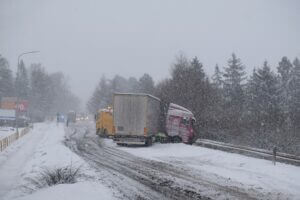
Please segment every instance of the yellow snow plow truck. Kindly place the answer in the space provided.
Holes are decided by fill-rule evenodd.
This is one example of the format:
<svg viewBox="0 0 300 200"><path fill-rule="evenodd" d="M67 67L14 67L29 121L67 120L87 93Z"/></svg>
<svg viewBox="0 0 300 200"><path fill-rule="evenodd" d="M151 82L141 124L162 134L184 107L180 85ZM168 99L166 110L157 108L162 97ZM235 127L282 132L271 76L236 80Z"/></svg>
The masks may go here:
<svg viewBox="0 0 300 200"><path fill-rule="evenodd" d="M113 111L111 107L107 107L109 108L99 110L96 117L96 134L100 136L101 137L110 137L114 136L113 124Z"/></svg>

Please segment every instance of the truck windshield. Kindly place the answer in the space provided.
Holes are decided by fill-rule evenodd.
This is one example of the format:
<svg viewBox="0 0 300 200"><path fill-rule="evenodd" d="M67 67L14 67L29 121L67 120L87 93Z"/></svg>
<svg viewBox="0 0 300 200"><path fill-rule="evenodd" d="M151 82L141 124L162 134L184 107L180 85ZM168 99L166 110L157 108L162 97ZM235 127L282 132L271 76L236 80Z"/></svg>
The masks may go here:
<svg viewBox="0 0 300 200"><path fill-rule="evenodd" d="M183 124L187 126L189 125L189 119L187 118L183 118L181 122Z"/></svg>

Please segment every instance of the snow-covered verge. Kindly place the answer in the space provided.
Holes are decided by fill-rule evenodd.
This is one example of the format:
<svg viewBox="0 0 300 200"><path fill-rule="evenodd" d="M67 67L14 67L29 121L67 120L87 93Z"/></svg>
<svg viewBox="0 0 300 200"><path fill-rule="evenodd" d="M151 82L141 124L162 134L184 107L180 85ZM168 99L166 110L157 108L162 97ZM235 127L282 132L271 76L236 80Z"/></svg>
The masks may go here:
<svg viewBox="0 0 300 200"><path fill-rule="evenodd" d="M87 182L80 182L73 184L61 184L41 190L34 193L30 195L19 198L16 199L21 200L80 200L84 199L91 200L96 200L100 199L107 200L114 199L111 195L111 191L105 187L101 184L95 182L91 182L85 181Z"/></svg>
<svg viewBox="0 0 300 200"><path fill-rule="evenodd" d="M58 126L54 123L43 123L39 124L35 124L34 129L21 140L17 141L0 153L0 200L5 200L16 199L20 200L49 199L100 199L113 199L111 191L94 178L95 173L83 160L64 145L65 134L63 125ZM42 189L38 190L33 183L32 180L37 178L43 170L68 166L69 165L80 168L81 175L76 183L72 184L61 184L50 187L46 187Z"/></svg>
<svg viewBox="0 0 300 200"><path fill-rule="evenodd" d="M198 172L208 174L208 178L213 179L217 176L210 176L213 174L236 182L241 183L242 187L249 188L254 188L265 193L272 193L278 195L278 197L286 197L289 199L300 199L300 167L279 163L274 166L271 161L244 156L237 154L214 150L201 147L182 144L155 144L151 147L120 147L116 145L110 140L105 140L105 144L119 149L143 158L161 161L182 167L191 169Z"/></svg>

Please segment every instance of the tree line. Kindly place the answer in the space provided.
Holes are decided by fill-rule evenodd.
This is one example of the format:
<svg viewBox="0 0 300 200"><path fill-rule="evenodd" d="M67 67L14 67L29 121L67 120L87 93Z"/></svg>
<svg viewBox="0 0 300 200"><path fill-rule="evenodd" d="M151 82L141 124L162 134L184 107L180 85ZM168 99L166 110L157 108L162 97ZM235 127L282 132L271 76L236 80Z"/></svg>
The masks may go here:
<svg viewBox="0 0 300 200"><path fill-rule="evenodd" d="M68 84L68 80L62 72L48 73L42 65L38 63L31 64L29 68L26 67L24 62L21 60L18 67L17 73L14 75L6 58L0 55L0 100L4 97L17 97L21 99L29 101L28 116L34 121L42 121L49 116L54 116L57 112L66 113L70 110L76 110L79 106L79 99L72 93Z"/></svg>
<svg viewBox="0 0 300 200"><path fill-rule="evenodd" d="M203 65L196 57L189 59L183 55L179 55L175 60L171 67L171 76L155 84L150 75L146 74L142 76L139 80L132 78L126 79L120 76L116 76L110 81L103 76L86 106L90 112L94 113L99 109L112 104L112 92L140 92L152 94L167 102L172 102L183 106L191 110L197 119L196 128L199 137L240 144L248 145L260 148L270 149L277 145L280 151L295 153L300 153L300 65L300 60L296 58L292 61L285 57L280 60L277 66L270 66L267 61L263 62L261 66L254 68L253 72L247 76L244 65L241 60L233 53L224 67L216 65L214 74L211 78L205 73Z"/></svg>
<svg viewBox="0 0 300 200"><path fill-rule="evenodd" d="M118 92L142 93L154 94L155 92L155 87L154 82L152 78L149 74L145 73L141 78L137 79L133 77L131 77L127 79L121 76L117 75L112 79L108 79L104 76L102 76L92 95L87 103L87 110L91 113L96 114L96 113L99 109L104 108L108 106L112 106L113 97L113 93Z"/></svg>

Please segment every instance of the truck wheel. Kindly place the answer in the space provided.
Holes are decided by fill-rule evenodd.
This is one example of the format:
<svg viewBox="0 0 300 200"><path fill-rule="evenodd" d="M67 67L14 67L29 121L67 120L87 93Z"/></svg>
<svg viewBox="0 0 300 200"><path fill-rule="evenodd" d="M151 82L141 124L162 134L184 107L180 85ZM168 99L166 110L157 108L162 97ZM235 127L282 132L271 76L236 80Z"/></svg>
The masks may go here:
<svg viewBox="0 0 300 200"><path fill-rule="evenodd" d="M96 135L100 136L100 129L97 129L96 134Z"/></svg>
<svg viewBox="0 0 300 200"><path fill-rule="evenodd" d="M102 127L100 130L100 137L104 138L105 137L104 133L104 129Z"/></svg>
<svg viewBox="0 0 300 200"><path fill-rule="evenodd" d="M190 138L188 142L188 144L193 145L194 142L195 144L195 138Z"/></svg>
<svg viewBox="0 0 300 200"><path fill-rule="evenodd" d="M107 129L104 129L103 132L104 137L107 138L108 138L108 134Z"/></svg>
<svg viewBox="0 0 300 200"><path fill-rule="evenodd" d="M153 138L151 136L149 139L149 145L152 146L153 142Z"/></svg>
<svg viewBox="0 0 300 200"><path fill-rule="evenodd" d="M166 143L173 143L173 138L171 136L167 136L167 138L165 140Z"/></svg>
<svg viewBox="0 0 300 200"><path fill-rule="evenodd" d="M173 139L173 142L176 143L180 143L181 142L181 138L179 136L175 136Z"/></svg>
<svg viewBox="0 0 300 200"><path fill-rule="evenodd" d="M147 138L145 144L145 146L151 146L152 144L152 138L150 137L151 138Z"/></svg>

